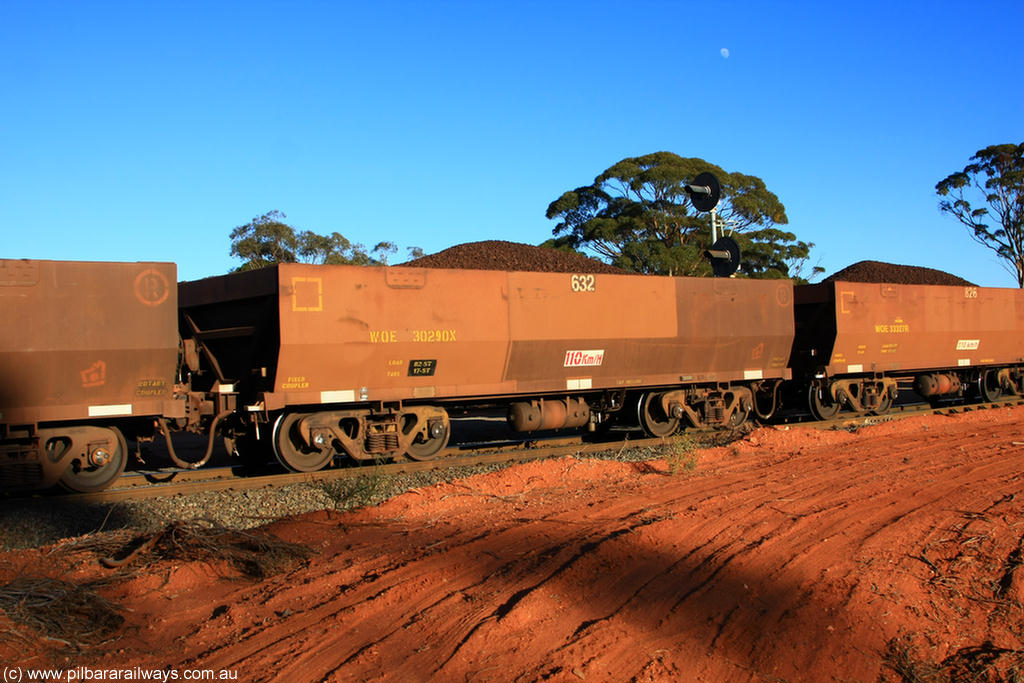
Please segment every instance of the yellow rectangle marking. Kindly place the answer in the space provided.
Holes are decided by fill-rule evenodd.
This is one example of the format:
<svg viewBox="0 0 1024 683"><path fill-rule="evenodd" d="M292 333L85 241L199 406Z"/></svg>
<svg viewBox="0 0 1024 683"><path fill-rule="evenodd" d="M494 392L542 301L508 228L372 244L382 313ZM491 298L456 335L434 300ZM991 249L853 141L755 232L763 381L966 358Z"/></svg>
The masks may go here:
<svg viewBox="0 0 1024 683"><path fill-rule="evenodd" d="M315 312L323 310L322 281L321 277L292 277L292 311L297 312Z"/></svg>

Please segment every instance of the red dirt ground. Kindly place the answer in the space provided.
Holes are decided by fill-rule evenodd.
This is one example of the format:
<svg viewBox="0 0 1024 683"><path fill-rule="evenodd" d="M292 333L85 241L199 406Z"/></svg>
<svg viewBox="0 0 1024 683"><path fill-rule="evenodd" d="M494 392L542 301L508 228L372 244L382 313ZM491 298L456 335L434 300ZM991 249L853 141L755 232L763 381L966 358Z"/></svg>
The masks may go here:
<svg viewBox="0 0 1024 683"><path fill-rule="evenodd" d="M699 452L695 470L664 461L637 464L569 459L530 464L408 493L373 508L347 512L323 512L277 522L267 529L281 538L310 545L318 552L308 564L262 582L244 581L201 563L158 563L102 592L129 609L122 637L65 663L104 668L210 669L235 671L241 681L417 682L606 681L928 681L984 668L980 677L951 680L1008 681L1022 672L1024 576L1024 407L901 420L844 432L764 427L729 446ZM0 648L4 663L41 663L33 652ZM7 568L49 556L10 553L1 559ZM90 565L73 573L92 576L104 571ZM944 661L943 677L932 667Z"/></svg>

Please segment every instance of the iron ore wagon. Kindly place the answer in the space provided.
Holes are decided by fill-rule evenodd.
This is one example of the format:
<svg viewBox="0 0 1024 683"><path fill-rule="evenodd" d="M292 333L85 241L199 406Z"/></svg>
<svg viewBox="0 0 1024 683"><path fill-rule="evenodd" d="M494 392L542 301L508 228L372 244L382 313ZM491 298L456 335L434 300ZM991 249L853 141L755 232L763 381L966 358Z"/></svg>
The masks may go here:
<svg viewBox="0 0 1024 683"><path fill-rule="evenodd" d="M285 264L180 284L181 328L193 374L192 388L230 396L236 411L230 425L235 443L268 442L280 462L292 470L315 471L340 454L359 460L387 457L433 458L446 444L450 433L450 408L496 404L507 407L511 428L522 431L574 427L597 428L629 412L651 434L669 435L685 420L691 424L739 424L755 409L757 395L771 394L788 373L787 363L793 339L792 282L589 274L517 272Z"/></svg>
<svg viewBox="0 0 1024 683"><path fill-rule="evenodd" d="M791 364L812 412L820 420L835 416L842 408L861 413L880 413L888 410L900 389L910 389L931 402L958 397L992 402L1003 394L1024 394L1024 290L994 288L835 281L795 287L795 340Z"/></svg>
<svg viewBox="0 0 1024 683"><path fill-rule="evenodd" d="M178 350L176 265L169 263L119 263L0 260L0 312L7 322L0 338L0 488L48 487L58 482L73 491L95 491L108 487L124 469L128 450L127 441L152 432L155 417L184 417L184 404L175 398Z"/></svg>

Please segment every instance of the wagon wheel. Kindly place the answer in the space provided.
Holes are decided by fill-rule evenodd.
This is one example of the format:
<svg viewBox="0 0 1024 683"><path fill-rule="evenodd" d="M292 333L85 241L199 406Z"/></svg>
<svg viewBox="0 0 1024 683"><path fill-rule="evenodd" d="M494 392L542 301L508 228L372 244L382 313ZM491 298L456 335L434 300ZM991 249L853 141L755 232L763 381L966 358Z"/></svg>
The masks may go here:
<svg viewBox="0 0 1024 683"><path fill-rule="evenodd" d="M334 457L334 449L328 446L319 451L311 448L303 442L296 429L296 424L304 416L299 413L287 413L279 416L274 424L272 435L272 448L275 456L280 463L289 470L296 472L312 472L320 470L328 464Z"/></svg>
<svg viewBox="0 0 1024 683"><path fill-rule="evenodd" d="M1002 391L998 377L999 372L996 368L989 370L982 370L978 376L977 385L980 397L983 402L992 402L997 400L1002 396Z"/></svg>
<svg viewBox="0 0 1024 683"><path fill-rule="evenodd" d="M59 485L66 490L78 493L91 493L101 491L109 487L123 472L126 464L127 443L119 429L111 427L97 431L110 432L114 439L114 448L96 448L89 454L74 458L59 480Z"/></svg>
<svg viewBox="0 0 1024 683"><path fill-rule="evenodd" d="M737 405L736 409L732 413L729 420L728 425L731 428L736 428L744 424L748 420L750 412L749 410L743 410L741 405Z"/></svg>
<svg viewBox="0 0 1024 683"><path fill-rule="evenodd" d="M820 384L812 384L809 389L808 396L808 402L811 413L817 420L827 420L836 416L839 412L841 408L840 404L834 400L824 386Z"/></svg>
<svg viewBox="0 0 1024 683"><path fill-rule="evenodd" d="M879 406L869 411L869 414L879 416L888 412L892 406L893 400L888 391L884 391L880 398Z"/></svg>
<svg viewBox="0 0 1024 683"><path fill-rule="evenodd" d="M418 434L413 442L407 447L406 456L411 459L418 461L431 460L442 450L446 447L450 436L450 428L448 424L437 422L428 427L429 436Z"/></svg>
<svg viewBox="0 0 1024 683"><path fill-rule="evenodd" d="M665 414L658 395L654 393L643 394L638 403L638 418L641 427L648 435L658 437L666 437L676 432L679 427L680 419Z"/></svg>

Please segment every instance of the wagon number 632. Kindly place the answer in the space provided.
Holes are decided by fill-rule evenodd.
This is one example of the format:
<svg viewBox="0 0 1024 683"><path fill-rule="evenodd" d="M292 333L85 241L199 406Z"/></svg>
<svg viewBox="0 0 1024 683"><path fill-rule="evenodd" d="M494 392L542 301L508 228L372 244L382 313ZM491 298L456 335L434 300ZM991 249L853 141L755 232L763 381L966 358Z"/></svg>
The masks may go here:
<svg viewBox="0 0 1024 683"><path fill-rule="evenodd" d="M595 291L595 275L571 275L571 290L574 292L591 292Z"/></svg>

